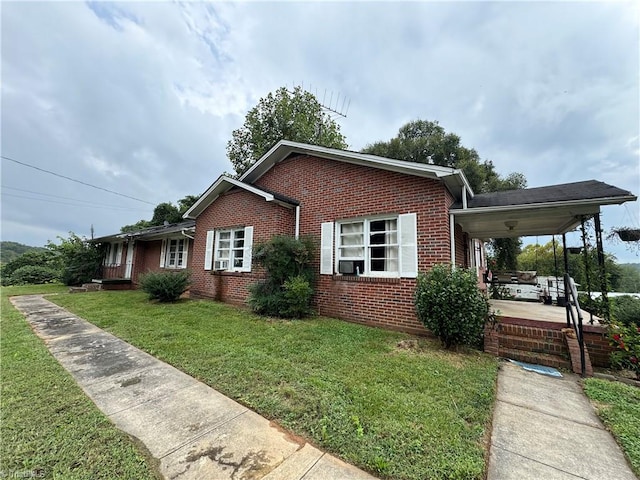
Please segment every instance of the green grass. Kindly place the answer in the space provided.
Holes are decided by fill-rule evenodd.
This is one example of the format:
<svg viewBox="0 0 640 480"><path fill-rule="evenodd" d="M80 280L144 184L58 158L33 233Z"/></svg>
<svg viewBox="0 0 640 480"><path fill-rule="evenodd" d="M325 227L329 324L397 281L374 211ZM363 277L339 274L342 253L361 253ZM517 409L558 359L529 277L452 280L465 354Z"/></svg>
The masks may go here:
<svg viewBox="0 0 640 480"><path fill-rule="evenodd" d="M626 455L636 475L640 476L640 388L618 382L599 379L587 379L584 383L585 392L595 405L598 413L603 422L616 438Z"/></svg>
<svg viewBox="0 0 640 480"><path fill-rule="evenodd" d="M269 321L255 316L244 310L209 301L184 301L174 304L150 303L142 292L99 292L77 295L58 295L53 300L84 318L184 371L345 460L380 476L398 479L483 479L497 372L497 359L478 352L453 353L442 350L436 342L419 338L418 348L407 350L396 347L398 342L415 337L324 318L300 321Z"/></svg>
<svg viewBox="0 0 640 480"><path fill-rule="evenodd" d="M2 287L0 330L1 337L0 362L2 378L1 386L0 431L0 477L18 478L111 479L117 478L140 479L158 478L146 460L143 451L137 447L129 437L114 427L109 421L85 395L72 378L49 353L46 347L33 333L20 313L13 308L8 299L10 295L65 292L68 288L60 285L40 285L27 287Z"/></svg>

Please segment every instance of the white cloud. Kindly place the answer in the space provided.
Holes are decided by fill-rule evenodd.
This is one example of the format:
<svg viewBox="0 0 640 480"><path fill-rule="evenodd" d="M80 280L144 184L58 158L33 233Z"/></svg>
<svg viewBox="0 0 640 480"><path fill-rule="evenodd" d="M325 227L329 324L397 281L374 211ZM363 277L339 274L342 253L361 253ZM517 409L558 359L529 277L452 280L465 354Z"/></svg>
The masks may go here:
<svg viewBox="0 0 640 480"><path fill-rule="evenodd" d="M224 170L232 170L224 149L233 129L242 125L245 112L271 90L303 83L323 96L325 89L351 101L348 118L338 120L352 150L394 136L401 125L415 118L434 120L462 137L462 142L494 162L502 174L521 170L532 186L596 178L640 194L638 78L639 56L638 5L623 3L474 2L368 3L188 3L142 2L50 3L6 2L2 14L2 153L157 204L201 192ZM44 215L38 202L3 199L3 238L20 241L16 211L22 211L24 222L55 230L87 229L92 222L101 235L144 217L145 205L131 201L132 212L54 210ZM3 180L18 188L35 187L52 194L74 188L77 193L112 204L114 196L3 163ZM624 209L606 209L606 221L615 225Z"/></svg>

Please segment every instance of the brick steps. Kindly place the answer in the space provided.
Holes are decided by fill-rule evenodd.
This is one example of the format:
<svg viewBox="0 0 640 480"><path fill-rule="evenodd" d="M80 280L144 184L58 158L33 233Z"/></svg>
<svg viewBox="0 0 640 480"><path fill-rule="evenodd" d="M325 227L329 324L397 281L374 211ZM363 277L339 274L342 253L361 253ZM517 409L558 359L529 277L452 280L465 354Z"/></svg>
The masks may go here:
<svg viewBox="0 0 640 480"><path fill-rule="evenodd" d="M562 355L566 352L566 348L562 338L556 338L548 337L544 338L540 337L529 337L517 335L511 335L500 332L500 347L503 348L519 350L525 350L529 352L550 354L551 355Z"/></svg>
<svg viewBox="0 0 640 480"><path fill-rule="evenodd" d="M562 356L544 353L534 352L519 349L499 348L499 356L528 363L547 366L557 368L564 368L571 369L571 363L567 359L562 357Z"/></svg>

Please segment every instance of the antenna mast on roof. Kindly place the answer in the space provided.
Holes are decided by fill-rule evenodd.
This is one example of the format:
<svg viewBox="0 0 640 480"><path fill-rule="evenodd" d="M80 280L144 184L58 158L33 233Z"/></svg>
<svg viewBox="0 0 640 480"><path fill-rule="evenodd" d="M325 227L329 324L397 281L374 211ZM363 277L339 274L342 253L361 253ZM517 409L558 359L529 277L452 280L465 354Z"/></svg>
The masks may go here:
<svg viewBox="0 0 640 480"><path fill-rule="evenodd" d="M329 98L327 103L327 91L325 88L321 102L320 99L317 86L315 89L315 94L312 90L311 83L308 90L304 88L304 81L299 86L303 91L314 95L321 107L331 118L338 117L347 118L347 114L349 109L351 100L345 96L341 97L339 92L334 100L334 91L329 92ZM296 87L294 82L294 91Z"/></svg>

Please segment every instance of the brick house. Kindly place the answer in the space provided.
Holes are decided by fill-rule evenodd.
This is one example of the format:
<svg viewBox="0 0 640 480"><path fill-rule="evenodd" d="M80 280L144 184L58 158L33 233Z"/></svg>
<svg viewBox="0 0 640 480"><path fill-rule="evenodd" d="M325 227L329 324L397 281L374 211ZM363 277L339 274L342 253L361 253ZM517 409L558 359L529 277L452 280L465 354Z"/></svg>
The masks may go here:
<svg viewBox="0 0 640 480"><path fill-rule="evenodd" d="M93 280L100 283L123 284L138 284L140 274L155 271L170 271L189 268L193 253L193 241L195 229L195 221L187 220L179 223L152 227L133 232L120 233L97 238L92 241L103 245L105 250L102 268L102 278Z"/></svg>
<svg viewBox="0 0 640 480"><path fill-rule="evenodd" d="M238 179L221 175L185 214L185 222L95 239L108 244L103 275L105 279L124 279L136 284L140 273L188 268L192 274L191 295L241 305L247 301L249 286L262 278L263 273L252 261L252 245L269 240L273 235L307 236L315 239L317 247L315 308L319 314L412 333L424 333L425 329L416 317L413 298L418 272L426 271L438 262L476 269L480 279L485 268L484 239L520 236L563 234L576 228L584 218L599 214L601 206L637 200L630 192L594 180L512 191L474 194L461 170L433 165L415 163L281 140Z"/></svg>
<svg viewBox="0 0 640 480"><path fill-rule="evenodd" d="M309 236L317 240L318 250L316 257L317 280L315 301L318 313L356 322L419 333L425 332L415 315L413 297L418 271L425 271L436 263L455 261L456 265L483 267L482 244L473 240L451 221L450 208L456 202L466 203L472 192L463 173L457 169L387 159L368 155L285 141L281 141L238 180L222 175L184 215L196 221L191 268L192 272L191 294L242 305L248 297L248 286L260 279L262 272L251 262L252 245L269 239L275 235Z"/></svg>

